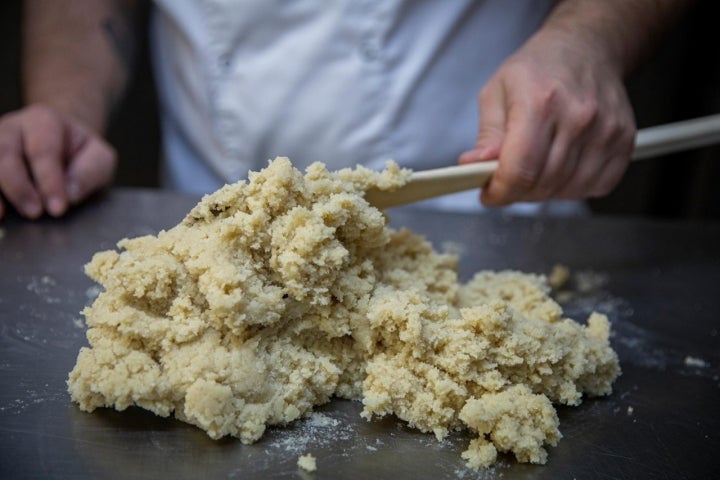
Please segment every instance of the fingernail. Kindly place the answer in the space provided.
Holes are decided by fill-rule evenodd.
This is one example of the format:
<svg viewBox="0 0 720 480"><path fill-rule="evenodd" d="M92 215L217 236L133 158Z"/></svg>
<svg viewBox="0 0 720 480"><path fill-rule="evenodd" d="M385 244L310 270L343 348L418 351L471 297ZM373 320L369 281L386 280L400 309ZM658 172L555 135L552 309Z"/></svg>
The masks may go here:
<svg viewBox="0 0 720 480"><path fill-rule="evenodd" d="M64 200L59 197L51 197L48 202L48 210L51 215L55 216L59 216L63 214L66 208Z"/></svg>

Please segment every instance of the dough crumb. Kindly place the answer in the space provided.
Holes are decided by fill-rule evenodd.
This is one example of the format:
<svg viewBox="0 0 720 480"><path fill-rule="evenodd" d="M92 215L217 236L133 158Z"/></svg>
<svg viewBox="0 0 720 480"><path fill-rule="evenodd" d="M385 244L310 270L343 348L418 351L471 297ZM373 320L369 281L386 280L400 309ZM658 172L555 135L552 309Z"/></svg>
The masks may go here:
<svg viewBox="0 0 720 480"><path fill-rule="evenodd" d="M684 364L687 366L691 367L704 368L708 366L708 363L704 360L700 358L691 356L686 356L684 360Z"/></svg>
<svg viewBox="0 0 720 480"><path fill-rule="evenodd" d="M301 455L298 459L297 465L302 469L308 472L315 472L317 469L317 465L315 457L311 454L304 454L306 455Z"/></svg>
<svg viewBox="0 0 720 480"><path fill-rule="evenodd" d="M564 287L567 283L570 277L570 269L565 266L560 264L556 264L553 268L548 278L548 282L553 290L558 290Z"/></svg>
<svg viewBox="0 0 720 480"><path fill-rule="evenodd" d="M551 289L546 276L510 271L480 271L465 284L458 281L458 255L438 252L420 234L389 228L385 214L364 201L368 188L393 189L405 183L411 173L390 162L382 173L359 167L330 173L322 163L312 164L303 175L285 158L277 158L260 172L250 172L249 181L228 185L202 199L176 227L158 234L120 240L117 250L97 252L84 269L100 286L92 304L84 309L89 346L82 348L67 381L70 396L84 412L107 406L121 411L133 405L198 426L214 439L233 436L248 444L257 441L269 427L309 417L309 425L328 425L338 420L311 411L335 397L361 401L366 420L391 415L442 441L451 431L469 430L476 436L462 455L473 469L493 465L498 452L511 452L519 462L546 463L548 449L562 438L553 404L580 405L584 396L608 395L620 371L617 356L609 345L610 323L605 315L593 312L584 324L565 317L561 306L550 297Z"/></svg>
<svg viewBox="0 0 720 480"><path fill-rule="evenodd" d="M596 290L602 287L608 283L608 278L606 274L593 271L580 271L575 274L574 278L578 292L583 293L588 293Z"/></svg>

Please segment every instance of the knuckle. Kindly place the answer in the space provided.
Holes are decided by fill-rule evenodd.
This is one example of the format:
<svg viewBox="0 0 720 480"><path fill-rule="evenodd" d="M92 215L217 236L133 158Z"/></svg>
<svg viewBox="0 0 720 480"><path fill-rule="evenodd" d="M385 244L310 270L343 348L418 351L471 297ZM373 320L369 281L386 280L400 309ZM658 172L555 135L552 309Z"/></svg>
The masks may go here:
<svg viewBox="0 0 720 480"><path fill-rule="evenodd" d="M615 113L604 116L600 130L600 134L601 138L607 141L612 140L627 144L634 143L635 136L637 131L636 125L633 116L620 113Z"/></svg>
<svg viewBox="0 0 720 480"><path fill-rule="evenodd" d="M548 82L540 87L531 92L530 102L533 109L543 116L548 116L554 112L559 99L564 95L565 86L554 80Z"/></svg>
<svg viewBox="0 0 720 480"><path fill-rule="evenodd" d="M593 99L585 99L575 104L571 121L579 130L583 131L590 127L597 119L599 114L599 106L597 100Z"/></svg>
<svg viewBox="0 0 720 480"><path fill-rule="evenodd" d="M602 125L600 128L599 135L603 142L607 142L619 140L623 135L622 121L614 115L610 115L603 119Z"/></svg>
<svg viewBox="0 0 720 480"><path fill-rule="evenodd" d="M554 90L550 89L544 89L533 94L531 101L533 109L542 115L545 116L552 112L553 106L554 98L556 94Z"/></svg>
<svg viewBox="0 0 720 480"><path fill-rule="evenodd" d="M36 123L32 128L25 131L24 140L24 148L30 162L39 159L45 160L49 157L60 157L63 147L63 136L57 125L49 124Z"/></svg>

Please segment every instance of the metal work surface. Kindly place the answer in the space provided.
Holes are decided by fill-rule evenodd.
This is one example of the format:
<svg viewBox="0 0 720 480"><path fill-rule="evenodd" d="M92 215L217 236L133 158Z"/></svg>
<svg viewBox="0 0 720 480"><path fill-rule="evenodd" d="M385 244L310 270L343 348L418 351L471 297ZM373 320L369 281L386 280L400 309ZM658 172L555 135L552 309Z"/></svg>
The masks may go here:
<svg viewBox="0 0 720 480"><path fill-rule="evenodd" d="M550 451L547 466L520 465L505 455L493 469L468 470L460 456L471 437L457 433L442 442L411 429L394 417L368 422L359 417L359 403L337 400L316 410L320 413L284 428L271 428L257 444L243 445L237 439L212 440L201 430L173 419L164 419L137 408L119 412L103 408L91 414L81 412L70 400L65 383L80 347L87 344L81 311L99 292L82 268L95 251L111 248L123 237L153 233L176 224L198 199L151 191L118 190L60 220L47 219L34 223L9 218L0 224L0 478L240 478L365 479L369 478L558 479L720 479L720 224L661 223L623 219L514 218L497 215L440 214L398 209L390 212L393 225L423 233L439 248L460 253L460 276L465 281L477 270L509 268L547 274L558 262L572 269L568 287L556 293L568 316L583 321L593 309L607 314L613 323L612 345L618 351L623 371L610 398L587 399L578 408L558 408L564 438ZM308 474L297 469L298 455L311 453L317 458L318 472Z"/></svg>

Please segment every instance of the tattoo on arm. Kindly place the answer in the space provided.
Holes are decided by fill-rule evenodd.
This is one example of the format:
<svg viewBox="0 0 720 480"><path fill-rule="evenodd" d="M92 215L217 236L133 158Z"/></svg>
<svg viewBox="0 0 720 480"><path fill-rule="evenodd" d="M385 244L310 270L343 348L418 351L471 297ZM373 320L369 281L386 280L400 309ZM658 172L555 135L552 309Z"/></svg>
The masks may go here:
<svg viewBox="0 0 720 480"><path fill-rule="evenodd" d="M127 5L119 5L117 10L114 15L109 16L102 21L102 28L122 67L129 72L133 64L136 52L137 44L136 38L137 34L136 17L134 9Z"/></svg>

